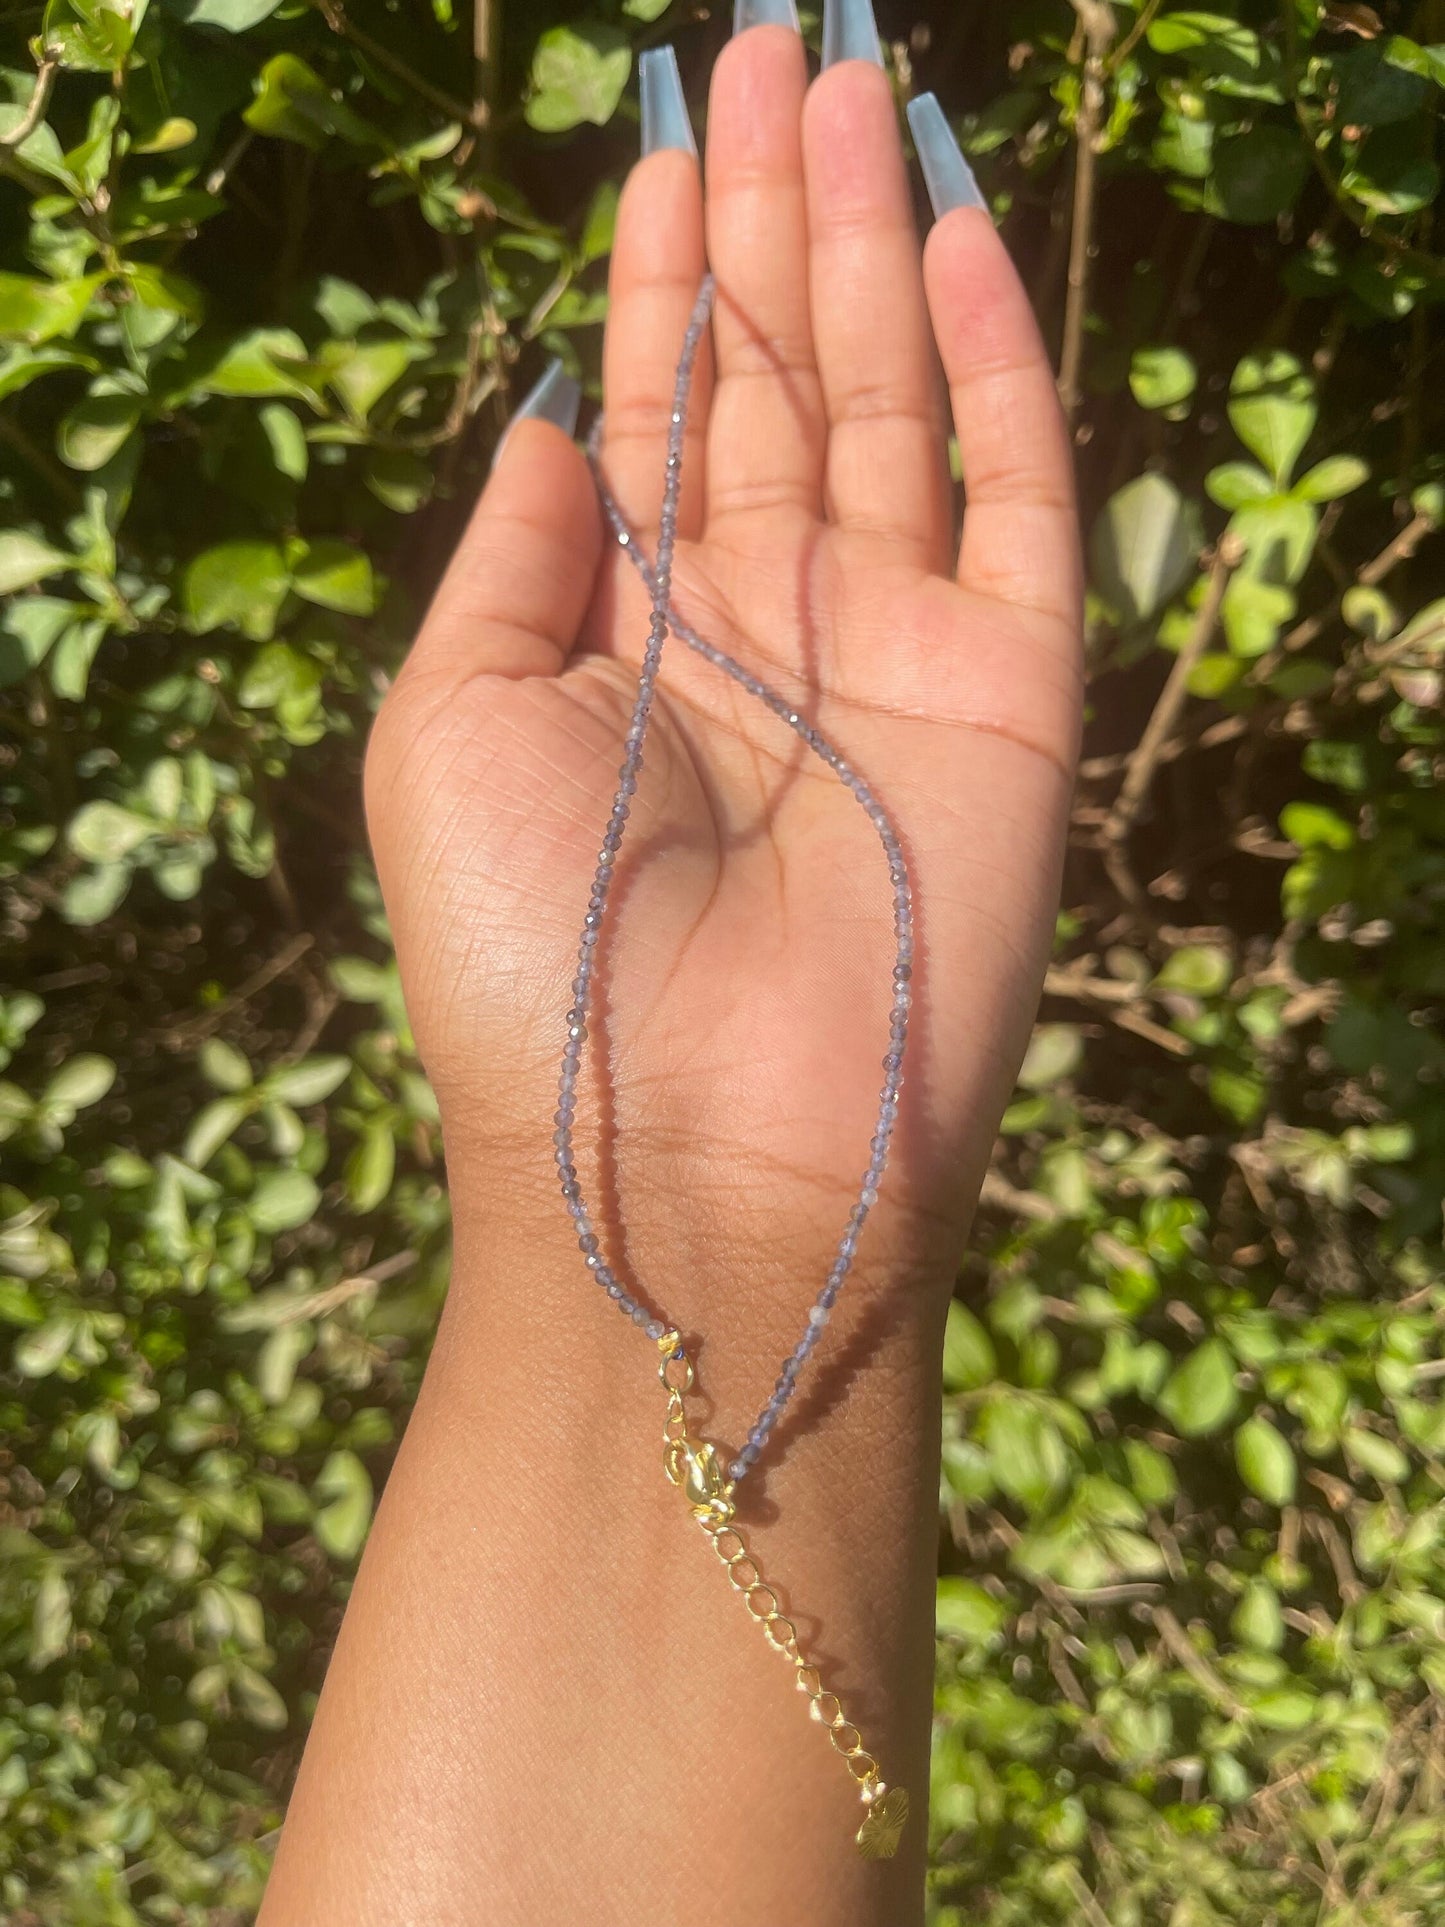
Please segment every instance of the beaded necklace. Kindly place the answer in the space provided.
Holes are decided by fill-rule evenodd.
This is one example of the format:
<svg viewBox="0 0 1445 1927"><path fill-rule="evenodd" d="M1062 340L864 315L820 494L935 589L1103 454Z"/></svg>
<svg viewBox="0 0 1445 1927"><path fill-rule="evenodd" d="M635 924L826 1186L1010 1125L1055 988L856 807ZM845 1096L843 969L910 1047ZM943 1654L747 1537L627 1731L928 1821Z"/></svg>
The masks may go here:
<svg viewBox="0 0 1445 1927"><path fill-rule="evenodd" d="M705 278L690 319L678 365L669 425L665 482L655 563L649 565L602 474L595 430L588 454L603 506L618 543L631 558L650 594L651 621L615 793L588 899L566 1027L554 1137L561 1188L586 1266L610 1299L658 1348L667 1404L664 1433L664 1471L683 1494L765 1637L794 1666L796 1682L850 1773L868 1810L855 1839L864 1858L891 1858L909 1813L907 1790L887 1787L856 1726L800 1650L798 1635L734 1525L736 1492L760 1456L826 1326L854 1258L860 1236L883 1177L897 1115L908 1029L914 944L910 880L900 841L884 806L838 750L789 701L678 618L671 599L686 421L697 351L711 316L715 284ZM737 1454L724 1468L717 1446L689 1434L683 1399L694 1383L694 1369L676 1329L623 1286L604 1259L579 1182L573 1150L577 1081L587 1028L597 948L632 799L636 793L664 644L669 631L745 689L784 722L856 797L884 847L893 894L896 949L892 975L893 997L879 1108L862 1184L801 1337L783 1364L774 1389Z"/></svg>

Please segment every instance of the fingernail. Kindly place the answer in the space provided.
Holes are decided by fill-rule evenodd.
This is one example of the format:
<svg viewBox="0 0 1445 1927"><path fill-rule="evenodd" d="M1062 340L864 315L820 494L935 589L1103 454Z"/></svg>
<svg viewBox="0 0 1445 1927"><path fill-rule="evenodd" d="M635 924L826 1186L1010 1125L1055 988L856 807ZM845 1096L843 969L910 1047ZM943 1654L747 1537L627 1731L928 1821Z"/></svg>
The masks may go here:
<svg viewBox="0 0 1445 1927"><path fill-rule="evenodd" d="M751 27L766 24L775 24L791 28L795 32L801 31L795 0L735 0L734 37Z"/></svg>
<svg viewBox="0 0 1445 1927"><path fill-rule="evenodd" d="M912 100L907 107L908 119L936 219L957 208L972 207L987 209L987 203L970 166L962 152L936 95L929 93Z"/></svg>
<svg viewBox="0 0 1445 1927"><path fill-rule="evenodd" d="M570 438L575 436L581 401L581 385L567 372L560 358L554 358L536 383L513 411L493 456L494 469L517 421L528 419L547 421L559 427Z"/></svg>
<svg viewBox="0 0 1445 1927"><path fill-rule="evenodd" d="M697 155L697 147L684 95L675 49L668 45L643 52L639 64L642 134L641 150L644 157L660 150L677 149Z"/></svg>
<svg viewBox="0 0 1445 1927"><path fill-rule="evenodd" d="M822 41L822 64L824 68L845 60L861 59L882 67L883 62L875 16L870 0L825 0Z"/></svg>

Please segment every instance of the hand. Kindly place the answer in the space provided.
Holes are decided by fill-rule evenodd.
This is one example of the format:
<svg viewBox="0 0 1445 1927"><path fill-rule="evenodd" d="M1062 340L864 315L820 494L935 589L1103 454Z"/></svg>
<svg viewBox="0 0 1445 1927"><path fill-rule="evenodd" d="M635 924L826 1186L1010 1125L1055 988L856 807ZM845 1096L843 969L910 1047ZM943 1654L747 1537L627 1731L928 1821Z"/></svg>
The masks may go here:
<svg viewBox="0 0 1445 1927"><path fill-rule="evenodd" d="M945 1283L1031 1023L1053 922L1079 712L1079 576L1067 441L1027 299L985 213L961 209L935 227L922 264L890 91L882 71L849 61L807 90L802 43L783 29L758 29L729 44L716 67L709 121L706 208L696 162L671 150L635 169L620 208L605 351L603 467L648 552L654 552L675 364L707 257L717 277L716 364L705 354L692 398L673 602L685 620L799 703L873 785L900 827L915 884L919 952L908 1084L884 1200L866 1232L858 1267L874 1277L925 1274ZM615 1267L664 1315L724 1346L743 1306L785 1356L819 1287L868 1156L887 1028L892 923L883 855L855 800L774 716L673 639L608 915L583 1089L604 1087L576 1129L587 1195ZM368 813L417 1038L440 1098L454 1183L483 1168L550 1240L569 1238L549 1153L555 1082L580 924L611 799L649 613L641 582L605 530L582 455L554 426L518 422L375 732L368 764ZM961 553L955 557L935 336L950 386L969 500ZM569 1323L611 1313L576 1260ZM770 1385L721 1417L722 1436L737 1440ZM603 1177L583 1154L602 1136Z"/></svg>
<svg viewBox="0 0 1445 1927"><path fill-rule="evenodd" d="M897 1861L870 1865L852 1852L857 1794L661 1475L661 1396L645 1344L587 1284L551 1167L551 1115L578 934L620 757L649 610L628 562L607 542L584 458L554 427L518 423L374 736L368 767L368 811L416 1034L442 1105L458 1248L447 1314L350 1601L268 1889L264 1926L561 1918L584 1892L600 1921L895 1927L921 1918L925 1825L912 1823ZM1052 925L1079 710L1079 579L1065 437L1028 305L986 215L956 211L935 228L922 272L889 89L875 68L842 63L806 91L802 45L783 29L755 27L725 49L712 88L706 228L719 290L715 359L694 396L674 600L683 617L813 715L885 801L908 847L918 923L913 1040L893 1167L816 1367L743 1493L739 1521L892 1785L926 1786L938 1497L938 1355L951 1263L1026 1036ZM577 1141L588 1197L614 1267L704 1349L692 1420L724 1445L738 1442L801 1330L866 1163L888 1027L892 904L879 843L851 797L773 716L673 640L606 924ZM605 367L605 469L645 543L654 541L675 362L704 268L704 196L693 159L672 151L638 166L620 208ZM950 377L970 504L956 572L931 332Z"/></svg>

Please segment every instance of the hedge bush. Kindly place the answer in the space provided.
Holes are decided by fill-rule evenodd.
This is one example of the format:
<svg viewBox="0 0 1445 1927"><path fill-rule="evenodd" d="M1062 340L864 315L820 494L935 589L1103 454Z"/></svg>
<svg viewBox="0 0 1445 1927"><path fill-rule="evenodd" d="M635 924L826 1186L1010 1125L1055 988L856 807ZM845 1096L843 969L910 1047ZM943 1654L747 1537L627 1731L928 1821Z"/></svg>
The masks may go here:
<svg viewBox="0 0 1445 1927"><path fill-rule="evenodd" d="M1060 355L1090 527L1092 716L1055 964L948 1327L931 1908L937 1923L1323 1927L1445 1918L1445 1272L1439 1247L1445 1168L1445 801L1440 125L1445 6L1283 0L1216 13L1145 4L888 0L879 8L899 93L933 86L954 114ZM447 1273L447 1219L435 1110L415 1058L360 828L359 747L515 395L557 351L595 387L615 186L634 147L636 48L675 37L698 102L730 9L662 0L568 6L397 0L52 0L6 10L0 78L0 909L10 958L0 1035L0 1908L19 1927L239 1922L250 1914L378 1484L416 1389Z"/></svg>

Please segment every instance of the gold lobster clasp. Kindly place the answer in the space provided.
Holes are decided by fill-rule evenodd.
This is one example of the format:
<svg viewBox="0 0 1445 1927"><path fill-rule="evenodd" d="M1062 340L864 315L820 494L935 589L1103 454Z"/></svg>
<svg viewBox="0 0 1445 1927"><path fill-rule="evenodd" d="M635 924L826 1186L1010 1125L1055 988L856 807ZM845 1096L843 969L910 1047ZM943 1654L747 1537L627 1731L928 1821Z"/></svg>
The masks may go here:
<svg viewBox="0 0 1445 1927"><path fill-rule="evenodd" d="M683 1353L677 1333L669 1331L658 1344L663 1356L659 1374L669 1393L668 1412L664 1430L664 1467L669 1480L681 1489L694 1514L705 1525L718 1529L733 1518L732 1487L726 1478L715 1448L710 1443L694 1440L688 1435L682 1395L693 1383L692 1366Z"/></svg>

